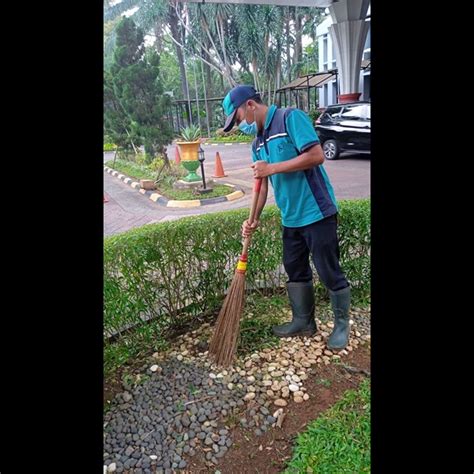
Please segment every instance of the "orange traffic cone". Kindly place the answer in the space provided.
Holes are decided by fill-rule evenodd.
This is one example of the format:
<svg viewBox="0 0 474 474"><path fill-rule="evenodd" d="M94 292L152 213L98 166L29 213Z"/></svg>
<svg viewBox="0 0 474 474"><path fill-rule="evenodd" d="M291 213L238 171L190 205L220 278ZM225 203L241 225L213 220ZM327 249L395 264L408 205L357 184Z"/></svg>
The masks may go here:
<svg viewBox="0 0 474 474"><path fill-rule="evenodd" d="M179 150L179 148L177 144L175 147L175 162L176 164L180 164L181 160Z"/></svg>
<svg viewBox="0 0 474 474"><path fill-rule="evenodd" d="M211 176L214 178L220 178L228 176L224 173L224 171L221 159L219 152L216 152L215 166L215 170L214 175Z"/></svg>

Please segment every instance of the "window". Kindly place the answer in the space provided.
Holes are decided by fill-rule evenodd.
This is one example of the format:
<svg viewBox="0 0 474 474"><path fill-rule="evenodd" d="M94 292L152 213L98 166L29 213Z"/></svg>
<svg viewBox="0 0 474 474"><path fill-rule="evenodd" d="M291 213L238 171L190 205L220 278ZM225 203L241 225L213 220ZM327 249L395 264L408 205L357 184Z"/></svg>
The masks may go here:
<svg viewBox="0 0 474 474"><path fill-rule="evenodd" d="M371 45L371 29L369 24L369 28L367 34L366 41L364 46L364 50L369 49L370 49Z"/></svg>
<svg viewBox="0 0 474 474"><path fill-rule="evenodd" d="M371 44L371 32L370 25L369 23L369 28L367 34L366 40L365 42L363 56L363 60L370 60Z"/></svg>
<svg viewBox="0 0 474 474"><path fill-rule="evenodd" d="M333 103L337 103L337 84L335 80L333 83L332 81L332 91Z"/></svg>
<svg viewBox="0 0 474 474"><path fill-rule="evenodd" d="M328 35L326 34L324 35L323 36L323 68L324 70L328 70Z"/></svg>
<svg viewBox="0 0 474 474"><path fill-rule="evenodd" d="M334 121L339 115L342 109L342 106L338 106L336 107L329 107L321 118L321 123L326 123Z"/></svg>
<svg viewBox="0 0 474 474"><path fill-rule="evenodd" d="M367 119L368 112L368 108L366 104L360 105L354 105L346 106L342 114L341 113L341 118L347 120L363 120Z"/></svg>
<svg viewBox="0 0 474 474"><path fill-rule="evenodd" d="M333 41L332 43L332 61L331 68L334 69L336 68L336 53Z"/></svg>

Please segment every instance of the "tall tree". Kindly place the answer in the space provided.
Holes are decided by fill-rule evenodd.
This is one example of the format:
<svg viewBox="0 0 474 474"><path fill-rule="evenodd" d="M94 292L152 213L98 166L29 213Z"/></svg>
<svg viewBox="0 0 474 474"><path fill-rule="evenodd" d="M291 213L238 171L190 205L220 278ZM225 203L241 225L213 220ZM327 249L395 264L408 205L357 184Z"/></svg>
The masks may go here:
<svg viewBox="0 0 474 474"><path fill-rule="evenodd" d="M133 135L139 136L144 146L148 159L153 159L158 152L167 160L165 146L172 140L172 132L166 118L166 112L169 106L169 97L164 94L159 69L159 58L155 50L150 47L145 55L143 31L138 28L130 18L124 18L117 27L117 37L113 63L110 70L110 75L113 82L113 91L114 97L128 119Z"/></svg>

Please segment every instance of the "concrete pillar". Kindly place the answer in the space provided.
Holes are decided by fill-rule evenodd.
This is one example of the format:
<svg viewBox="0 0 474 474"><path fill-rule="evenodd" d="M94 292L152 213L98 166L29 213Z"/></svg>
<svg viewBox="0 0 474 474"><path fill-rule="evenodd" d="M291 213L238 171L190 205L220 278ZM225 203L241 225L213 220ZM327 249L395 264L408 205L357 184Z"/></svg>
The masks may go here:
<svg viewBox="0 0 474 474"><path fill-rule="evenodd" d="M330 5L329 10L333 23L328 29L335 48L340 86L340 94L338 98L338 103L344 103L358 100L361 94L359 87L360 70L363 51L369 25L365 20L370 0L340 0Z"/></svg>

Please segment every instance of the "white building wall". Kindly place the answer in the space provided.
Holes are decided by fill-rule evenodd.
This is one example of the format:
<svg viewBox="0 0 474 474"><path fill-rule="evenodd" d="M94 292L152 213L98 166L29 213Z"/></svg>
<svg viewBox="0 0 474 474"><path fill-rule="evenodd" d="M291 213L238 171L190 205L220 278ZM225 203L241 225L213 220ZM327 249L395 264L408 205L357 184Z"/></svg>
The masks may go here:
<svg viewBox="0 0 474 474"><path fill-rule="evenodd" d="M328 15L316 28L319 55L318 62L318 72L337 68L335 53L328 27L332 24L332 18ZM319 107L325 107L337 103L337 97L335 85L336 81L332 81L319 88ZM362 94L359 100L370 100L370 97L364 96L364 79L367 75L370 81L370 71L365 72L361 69L359 90ZM370 59L370 28L369 30L362 59ZM370 6L367 14L370 15ZM370 16L366 21L370 21Z"/></svg>

